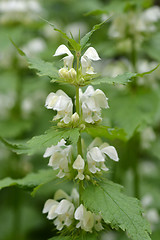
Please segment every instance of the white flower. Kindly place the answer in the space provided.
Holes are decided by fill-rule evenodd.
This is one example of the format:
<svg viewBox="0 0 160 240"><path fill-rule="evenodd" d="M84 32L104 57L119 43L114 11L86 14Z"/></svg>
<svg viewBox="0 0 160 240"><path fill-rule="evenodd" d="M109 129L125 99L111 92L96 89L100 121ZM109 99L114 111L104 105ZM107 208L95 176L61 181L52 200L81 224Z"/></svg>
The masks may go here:
<svg viewBox="0 0 160 240"><path fill-rule="evenodd" d="M94 217L93 212L92 214L89 210L88 212L85 207L81 204L76 210L74 216L76 220L79 220L79 222L76 226L77 228L82 227L80 228L88 232L92 232L92 229L94 225Z"/></svg>
<svg viewBox="0 0 160 240"><path fill-rule="evenodd" d="M74 56L73 55L67 47L63 44L59 46L56 51L54 55L52 56L58 56L62 55L67 54L67 56L63 57L64 65L64 67L68 67L68 69L71 69L72 68Z"/></svg>
<svg viewBox="0 0 160 240"><path fill-rule="evenodd" d="M102 217L99 215L94 214L94 220L95 222L94 227L96 231L100 231L104 229L101 223Z"/></svg>
<svg viewBox="0 0 160 240"><path fill-rule="evenodd" d="M158 21L160 18L160 7L158 6L154 6L150 8L149 8L143 12L142 17L143 20L147 22L152 22L150 23L154 22L153 23Z"/></svg>
<svg viewBox="0 0 160 240"><path fill-rule="evenodd" d="M94 90L95 89L91 86L88 86L85 92L83 93L81 89L79 91L79 96L82 109L83 119L88 123L94 123L100 120L101 120L101 108L109 108L108 103L108 99L105 95L100 89Z"/></svg>
<svg viewBox="0 0 160 240"><path fill-rule="evenodd" d="M50 156L49 162L48 165L53 167L54 170L58 169L60 170L58 174L56 175L60 178L62 178L69 173L68 162L69 164L71 156L71 152L72 146L70 145L66 146L65 143L66 142L62 139L56 146L52 146L46 149L45 153L44 153L43 157L45 157L45 158Z"/></svg>
<svg viewBox="0 0 160 240"><path fill-rule="evenodd" d="M57 111L57 115L53 118L53 120L62 119L60 120L65 122L64 123L68 124L70 122L72 114L73 108L73 104L71 98L61 90L59 90L55 93L51 92L47 97L45 104L45 107L48 109L52 109Z"/></svg>
<svg viewBox="0 0 160 240"><path fill-rule="evenodd" d="M93 174L102 170L104 171L108 171L109 169L106 167L105 162L105 154L110 158L115 161L117 161L119 160L118 155L116 149L112 146L110 146L106 143L103 144L99 147L95 147L94 144L91 143L91 144L88 149L87 156L88 168L91 173L93 173ZM95 143L96 143L95 139L94 142Z"/></svg>
<svg viewBox="0 0 160 240"><path fill-rule="evenodd" d="M80 156L82 155L78 155L76 159L73 164L73 168L76 169L77 169L78 173L78 174L75 179L79 178L77 179L82 180L84 179L84 177L83 173L84 169L85 163L82 157Z"/></svg>
<svg viewBox="0 0 160 240"><path fill-rule="evenodd" d="M96 61L100 60L100 58L97 52L93 47L89 47L81 58L82 74L95 74L94 69L91 65L92 61Z"/></svg>
<svg viewBox="0 0 160 240"><path fill-rule="evenodd" d="M69 226L72 224L74 211L75 208L73 204L69 201L65 199L64 199L59 202L55 201L56 200L48 199L45 204L43 209L43 213L47 213L48 211L48 215L47 218L51 220L51 219L55 219L54 222L55 225L58 230L62 230L64 226Z"/></svg>
<svg viewBox="0 0 160 240"><path fill-rule="evenodd" d="M146 216L149 222L153 224L155 224L159 223L160 218L159 215L158 211L154 208L152 208L147 211Z"/></svg>
<svg viewBox="0 0 160 240"><path fill-rule="evenodd" d="M29 1L23 0L11 0L7 1L3 0L0 3L0 12L20 12L24 13L28 11L40 12L42 10L40 5L39 4L36 0L27 0Z"/></svg>
<svg viewBox="0 0 160 240"><path fill-rule="evenodd" d="M26 44L22 49L26 54L27 56L33 54L31 55L42 52L46 47L45 41L41 38L35 38L33 39Z"/></svg>

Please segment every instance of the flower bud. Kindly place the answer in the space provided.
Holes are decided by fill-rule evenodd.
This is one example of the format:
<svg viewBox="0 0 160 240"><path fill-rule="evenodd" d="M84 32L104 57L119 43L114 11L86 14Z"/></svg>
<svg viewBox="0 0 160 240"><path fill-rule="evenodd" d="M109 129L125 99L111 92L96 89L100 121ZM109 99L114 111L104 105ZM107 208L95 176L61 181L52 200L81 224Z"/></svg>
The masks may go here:
<svg viewBox="0 0 160 240"><path fill-rule="evenodd" d="M83 131L85 128L85 124L81 124L80 127Z"/></svg>
<svg viewBox="0 0 160 240"><path fill-rule="evenodd" d="M69 73L67 69L68 68L61 68L59 71L59 76L64 79L68 79L69 75Z"/></svg>
<svg viewBox="0 0 160 240"><path fill-rule="evenodd" d="M78 123L79 120L79 116L76 111L71 117L71 121L74 123Z"/></svg>
<svg viewBox="0 0 160 240"><path fill-rule="evenodd" d="M77 73L74 68L71 68L68 72L69 78L74 79L76 78L77 74Z"/></svg>

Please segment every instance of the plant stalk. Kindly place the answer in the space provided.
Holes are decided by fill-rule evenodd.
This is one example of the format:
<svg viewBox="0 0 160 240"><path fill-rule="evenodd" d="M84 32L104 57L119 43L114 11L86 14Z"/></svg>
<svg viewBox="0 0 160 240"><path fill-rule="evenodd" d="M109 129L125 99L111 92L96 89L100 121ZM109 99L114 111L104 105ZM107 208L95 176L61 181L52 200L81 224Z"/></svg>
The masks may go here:
<svg viewBox="0 0 160 240"><path fill-rule="evenodd" d="M80 118L81 113L80 109L79 94L79 86L76 86L76 111ZM82 147L81 140L81 136L80 134L77 144L77 152L79 156L80 154L82 158L83 157L82 154ZM79 183L79 205L82 202L81 197L83 189L83 184L81 180ZM79 56L77 53L77 81L78 83L78 79L79 75L78 77L79 67Z"/></svg>

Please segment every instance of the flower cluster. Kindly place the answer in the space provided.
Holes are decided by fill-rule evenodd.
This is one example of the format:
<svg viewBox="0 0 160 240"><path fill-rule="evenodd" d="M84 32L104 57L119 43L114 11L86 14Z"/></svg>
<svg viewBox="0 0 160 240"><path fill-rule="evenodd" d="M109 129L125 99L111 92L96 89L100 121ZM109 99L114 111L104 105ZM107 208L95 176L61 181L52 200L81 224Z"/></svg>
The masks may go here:
<svg viewBox="0 0 160 240"><path fill-rule="evenodd" d="M72 53L70 51L66 46L62 44L57 49L54 55L52 56L58 56L62 55L67 54L67 56L63 57L64 65L64 67L59 70L59 74L61 78L71 80L76 80L77 74L77 73L73 67L73 63L74 57ZM96 74L92 65L91 66L92 61L96 61L100 60L100 59L97 52L93 47L89 47L81 58L81 71L83 75L88 74Z"/></svg>
<svg viewBox="0 0 160 240"><path fill-rule="evenodd" d="M78 221L77 225L76 223L76 228L80 228L86 231L86 232L90 232L94 229L97 231L101 231L103 228L101 221L102 219L100 215L97 215L86 210L82 203L79 207L76 208L78 201L78 197L79 197L78 193L76 189L73 189L71 196L69 196L64 192L62 190L58 190L55 194L55 198L60 197L64 197L68 199L62 199L59 203L57 200L53 199L48 199L45 203L43 210L43 213L48 213L47 217L50 221L54 219L54 225L56 226L57 230L62 230L65 226L68 227L75 222L75 223Z"/></svg>
<svg viewBox="0 0 160 240"><path fill-rule="evenodd" d="M84 160L80 154L79 153L72 165L72 157L73 153L71 145L65 145L66 143L64 139L61 140L56 146L52 146L46 149L46 150L43 156L46 158L46 157L50 157L48 165L52 167L55 170L59 169L60 170L58 174L57 173L57 177L62 178L65 176L69 178L70 178L70 171L74 172L72 171L76 170L77 171L75 179L83 180L86 178L88 178L88 174L84 174L89 172L91 175L103 171L108 171L109 169L105 166L106 156L107 156L111 159L117 162L119 160L117 152L115 148L107 143L100 144L101 142L100 138L95 138L91 144L89 146L87 150L86 157Z"/></svg>
<svg viewBox="0 0 160 240"><path fill-rule="evenodd" d="M96 73L92 65L92 61L96 61L100 60L97 52L93 47L89 47L81 57L76 52L77 60L77 67L75 71L74 67L74 56L65 45L60 45L53 56L67 55L63 57L64 66L59 71L59 75L62 81L71 83L76 86L76 111L73 113L73 103L71 98L62 90L58 90L56 93L52 92L48 95L45 104L45 108L57 111L57 115L52 120L58 120L58 127L85 129L85 126L97 124L102 120L101 115L101 109L105 109L109 108L108 103L108 99L102 90L98 89L95 90L90 84L83 92L80 88L81 82L92 78ZM57 178L62 178L64 177L70 180L73 180L78 183L82 190L87 181L95 182L95 177L97 177L104 172L109 170L106 164L107 157L114 161L118 161L119 160L117 152L115 148L107 143L102 143L101 138L95 138L88 147L84 145L80 135L77 145L77 152L73 151L72 145L67 145L67 142L63 139L60 140L56 146L54 145L46 149L46 150L43 156L46 158L50 156L48 165L52 167L54 170L58 170ZM81 192L78 192L74 189L70 197L60 189L55 194L54 199L48 199L44 206L43 213L48 213L47 218L54 221L53 222L57 230L61 230L66 227L81 229L87 232L100 231L104 229L101 222L102 218L101 215L97 215L86 209L81 198Z"/></svg>
<svg viewBox="0 0 160 240"><path fill-rule="evenodd" d="M135 12L130 11L125 14L118 15L113 21L109 29L109 36L113 38L124 38L128 35L133 35L141 33L146 34L150 32L151 33L156 31L156 28L155 23L160 20L160 7L156 6L155 6L143 11L140 15L139 13L135 14Z"/></svg>
<svg viewBox="0 0 160 240"><path fill-rule="evenodd" d="M66 175L69 174L69 164L71 161L71 152L72 146L70 145L66 146L65 144L66 142L62 139L56 146L52 146L46 149L46 150L43 156L46 158L46 157L50 157L48 165L52 167L54 170L58 169L60 170L58 174L57 173L57 177L62 178Z"/></svg>
<svg viewBox="0 0 160 240"><path fill-rule="evenodd" d="M82 115L82 121L93 124L102 120L101 115L101 109L104 108L109 108L108 103L108 99L103 92L99 88L95 91L93 87L92 86L88 86L84 94L80 88L79 92L79 96L80 104ZM52 109L57 111L57 115L52 119L55 120L61 119L61 122L63 122L66 124L70 123L72 119L73 109L73 104L71 98L61 90L59 90L55 93L50 93L47 97L45 105L47 109Z"/></svg>

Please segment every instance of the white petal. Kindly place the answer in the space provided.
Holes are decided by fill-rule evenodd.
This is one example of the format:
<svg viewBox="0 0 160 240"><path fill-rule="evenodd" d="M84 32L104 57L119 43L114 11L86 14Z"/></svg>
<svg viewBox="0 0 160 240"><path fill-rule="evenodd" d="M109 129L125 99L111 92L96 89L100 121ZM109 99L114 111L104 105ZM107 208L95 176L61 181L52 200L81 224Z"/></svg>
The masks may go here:
<svg viewBox="0 0 160 240"><path fill-rule="evenodd" d="M107 147L106 147L102 149L101 148L101 152L102 152L108 155L111 159L115 161L119 161L118 155L116 150L113 146L109 146Z"/></svg>
<svg viewBox="0 0 160 240"><path fill-rule="evenodd" d="M108 171L109 170L104 163L100 163L102 164L100 166L103 171Z"/></svg>
<svg viewBox="0 0 160 240"><path fill-rule="evenodd" d="M91 143L88 147L88 151L89 150L92 148L97 146L98 147L102 144L102 140L98 137L96 137Z"/></svg>
<svg viewBox="0 0 160 240"><path fill-rule="evenodd" d="M89 47L86 51L83 56L87 56L90 60L96 61L101 59L100 58L97 52L93 47Z"/></svg>
<svg viewBox="0 0 160 240"><path fill-rule="evenodd" d="M102 91L99 89L97 89L94 94L95 101L98 103L99 107L104 108L109 108L108 103L107 99L108 101L108 99L103 92L104 91Z"/></svg>
<svg viewBox="0 0 160 240"><path fill-rule="evenodd" d="M48 219L55 219L53 218L57 217L57 213L55 213L56 208L57 210L58 203L57 201L57 204L53 205L49 211L49 212L47 216Z"/></svg>
<svg viewBox="0 0 160 240"><path fill-rule="evenodd" d="M66 67L67 66L70 70L72 68L74 57L73 55L70 55L63 58L64 63L64 67Z"/></svg>
<svg viewBox="0 0 160 240"><path fill-rule="evenodd" d="M50 157L49 161L48 166L50 166L54 168L55 170L59 168L59 164L60 160L64 157L63 156L61 152L56 152Z"/></svg>
<svg viewBox="0 0 160 240"><path fill-rule="evenodd" d="M94 92L94 89L90 84L85 91L84 94L86 96L92 96Z"/></svg>
<svg viewBox="0 0 160 240"><path fill-rule="evenodd" d="M73 204L69 201L65 199L61 200L61 201L56 209L55 213L59 214L58 215L67 213L69 209L70 208L71 208Z"/></svg>
<svg viewBox="0 0 160 240"><path fill-rule="evenodd" d="M76 169L81 170L79 169L84 169L85 162L84 161L82 157L80 156L82 155L78 155L76 159L73 164L73 168Z"/></svg>
<svg viewBox="0 0 160 240"><path fill-rule="evenodd" d="M45 158L51 156L54 152L55 150L55 146L50 146L52 147L47 148L43 156Z"/></svg>
<svg viewBox="0 0 160 240"><path fill-rule="evenodd" d="M79 169L78 174L75 178L76 180L78 178L80 180L84 180L84 176L82 171L81 173L82 170L80 170Z"/></svg>
<svg viewBox="0 0 160 240"><path fill-rule="evenodd" d="M44 207L42 212L45 213L49 212L49 211L53 205L57 205L58 203L58 202L52 199L48 199L45 203Z"/></svg>
<svg viewBox="0 0 160 240"><path fill-rule="evenodd" d="M57 98L56 94L52 92L52 93L49 94L46 99L45 106L47 109L52 109L57 99Z"/></svg>
<svg viewBox="0 0 160 240"><path fill-rule="evenodd" d="M64 171L63 173L62 170L60 170L58 174L56 176L59 178L63 178L65 175Z"/></svg>
<svg viewBox="0 0 160 240"><path fill-rule="evenodd" d="M94 225L94 217L93 213L89 212L91 211L86 211L84 217L83 221L84 223L84 227L86 231L91 231Z"/></svg>
<svg viewBox="0 0 160 240"><path fill-rule="evenodd" d="M79 220L83 219L84 214L86 210L84 206L81 204L76 210L74 214L74 218L77 220Z"/></svg>
<svg viewBox="0 0 160 240"><path fill-rule="evenodd" d="M59 229L59 231L63 229L64 225L62 224L62 220L61 218L60 220L58 216L54 221L54 226L55 224L58 231Z"/></svg>
<svg viewBox="0 0 160 240"><path fill-rule="evenodd" d="M104 157L101 152L101 150L97 147L93 147L92 150L91 148L87 154L89 154L93 161L94 160L96 162L104 162L105 161Z"/></svg>
<svg viewBox="0 0 160 240"><path fill-rule="evenodd" d="M68 194L61 189L60 189L56 191L54 195L54 199L57 200L63 199L64 198L68 200L72 199L71 198Z"/></svg>
<svg viewBox="0 0 160 240"><path fill-rule="evenodd" d="M71 55L72 55L72 54L68 48L63 44L59 46L56 51L54 55L52 56L59 56L64 54Z"/></svg>

